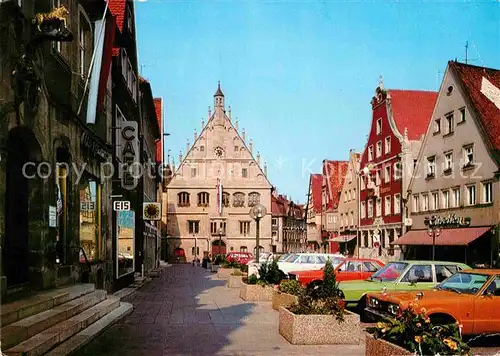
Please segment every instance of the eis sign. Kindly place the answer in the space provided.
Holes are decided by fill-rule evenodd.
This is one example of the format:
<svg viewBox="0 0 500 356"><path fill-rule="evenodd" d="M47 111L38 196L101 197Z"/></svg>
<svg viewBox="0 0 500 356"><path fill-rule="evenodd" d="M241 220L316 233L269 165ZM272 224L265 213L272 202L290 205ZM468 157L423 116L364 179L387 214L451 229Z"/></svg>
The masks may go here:
<svg viewBox="0 0 500 356"><path fill-rule="evenodd" d="M121 144L119 148L121 152L121 160L122 162L120 174L123 188L130 190L136 188L138 182L137 179L140 174L139 149L138 126L136 121L126 121L122 123L120 136L121 138Z"/></svg>

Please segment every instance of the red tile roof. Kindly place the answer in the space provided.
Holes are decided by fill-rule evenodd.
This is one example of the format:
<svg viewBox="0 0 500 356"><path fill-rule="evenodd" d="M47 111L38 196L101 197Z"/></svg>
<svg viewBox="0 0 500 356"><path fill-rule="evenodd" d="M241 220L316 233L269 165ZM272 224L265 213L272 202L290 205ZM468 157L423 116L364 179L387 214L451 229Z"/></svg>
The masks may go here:
<svg viewBox="0 0 500 356"><path fill-rule="evenodd" d="M500 70L475 66L456 62L450 61L449 66L461 83L464 90L468 96L477 114L477 118L487 134L489 141L495 150L500 150L500 109L489 99L481 92L483 77L500 90Z"/></svg>
<svg viewBox="0 0 500 356"><path fill-rule="evenodd" d="M348 171L349 161L345 161L323 160L323 172L324 182L326 190L326 196L327 202L326 209L335 209L338 205L340 197L340 193L342 189L344 182L345 177Z"/></svg>
<svg viewBox="0 0 500 356"><path fill-rule="evenodd" d="M159 130L160 128L161 137L159 141L156 145L156 162L162 162L163 160L162 154L163 152L163 138L164 140L163 133L163 107L162 98L154 98L154 103L158 124Z"/></svg>
<svg viewBox="0 0 500 356"><path fill-rule="evenodd" d="M281 196L277 196L273 195L271 197L271 211L273 216L285 216L287 213L287 209L288 201Z"/></svg>
<svg viewBox="0 0 500 356"><path fill-rule="evenodd" d="M311 174L310 177L310 192L312 195L312 204L314 209L316 213L321 213L322 207L322 190L323 178L322 174ZM311 197L308 198L311 199Z"/></svg>
<svg viewBox="0 0 500 356"><path fill-rule="evenodd" d="M116 17L116 22L117 26L121 32L123 29L124 22L125 18L125 14L127 2L126 0L109 0L109 10L111 11L112 15Z"/></svg>
<svg viewBox="0 0 500 356"><path fill-rule="evenodd" d="M420 140L423 134L425 135L428 125L431 119L434 107L437 99L438 93L433 91L401 90L391 90L387 90L390 95L393 118L400 134L404 135L406 127L408 132L408 138L411 140Z"/></svg>

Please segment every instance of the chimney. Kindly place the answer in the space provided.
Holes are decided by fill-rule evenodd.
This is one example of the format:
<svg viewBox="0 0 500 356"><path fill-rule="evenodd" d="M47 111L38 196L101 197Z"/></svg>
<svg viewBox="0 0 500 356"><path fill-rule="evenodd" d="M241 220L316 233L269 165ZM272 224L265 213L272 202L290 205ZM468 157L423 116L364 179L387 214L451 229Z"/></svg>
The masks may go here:
<svg viewBox="0 0 500 356"><path fill-rule="evenodd" d="M238 133L239 130L239 122L237 117L236 116L235 128Z"/></svg>
<svg viewBox="0 0 500 356"><path fill-rule="evenodd" d="M231 107L229 104L228 111L228 117L230 121L231 119Z"/></svg>
<svg viewBox="0 0 500 356"><path fill-rule="evenodd" d="M205 126L205 122L203 118L202 117L201 124L201 130L202 132Z"/></svg>
<svg viewBox="0 0 500 356"><path fill-rule="evenodd" d="M209 105L208 112L208 121L209 121L212 115L211 107Z"/></svg>
<svg viewBox="0 0 500 356"><path fill-rule="evenodd" d="M264 164L264 174L267 178L267 160Z"/></svg>
<svg viewBox="0 0 500 356"><path fill-rule="evenodd" d="M194 139L193 143L196 142L197 138L197 131L195 128L194 133Z"/></svg>
<svg viewBox="0 0 500 356"><path fill-rule="evenodd" d="M260 152L257 152L257 163L260 167Z"/></svg>
<svg viewBox="0 0 500 356"><path fill-rule="evenodd" d="M253 154L253 143L251 138L249 141L249 149L251 154Z"/></svg>
<svg viewBox="0 0 500 356"><path fill-rule="evenodd" d="M245 133L245 129L243 127L242 132L242 139L245 144L246 142Z"/></svg>

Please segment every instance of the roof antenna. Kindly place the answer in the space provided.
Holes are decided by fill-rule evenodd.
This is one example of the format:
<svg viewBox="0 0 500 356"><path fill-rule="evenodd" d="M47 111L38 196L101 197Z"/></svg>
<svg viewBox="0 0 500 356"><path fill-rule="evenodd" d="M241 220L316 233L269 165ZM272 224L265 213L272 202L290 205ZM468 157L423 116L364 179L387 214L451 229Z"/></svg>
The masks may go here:
<svg viewBox="0 0 500 356"><path fill-rule="evenodd" d="M466 41L465 46L465 64L469 63L468 62L468 41Z"/></svg>

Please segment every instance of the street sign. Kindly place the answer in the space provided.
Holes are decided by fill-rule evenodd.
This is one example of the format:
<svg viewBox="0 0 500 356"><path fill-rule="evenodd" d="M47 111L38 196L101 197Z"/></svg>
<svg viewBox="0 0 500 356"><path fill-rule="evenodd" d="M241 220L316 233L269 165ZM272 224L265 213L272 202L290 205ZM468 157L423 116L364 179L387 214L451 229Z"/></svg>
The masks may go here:
<svg viewBox="0 0 500 356"><path fill-rule="evenodd" d="M49 227L57 227L57 210L55 206L49 206Z"/></svg>
<svg viewBox="0 0 500 356"><path fill-rule="evenodd" d="M116 211L129 211L130 209L130 201L114 201L113 204L113 210Z"/></svg>
<svg viewBox="0 0 500 356"><path fill-rule="evenodd" d="M143 219L145 220L156 221L161 220L161 203L154 202L151 202L147 203L143 203Z"/></svg>

